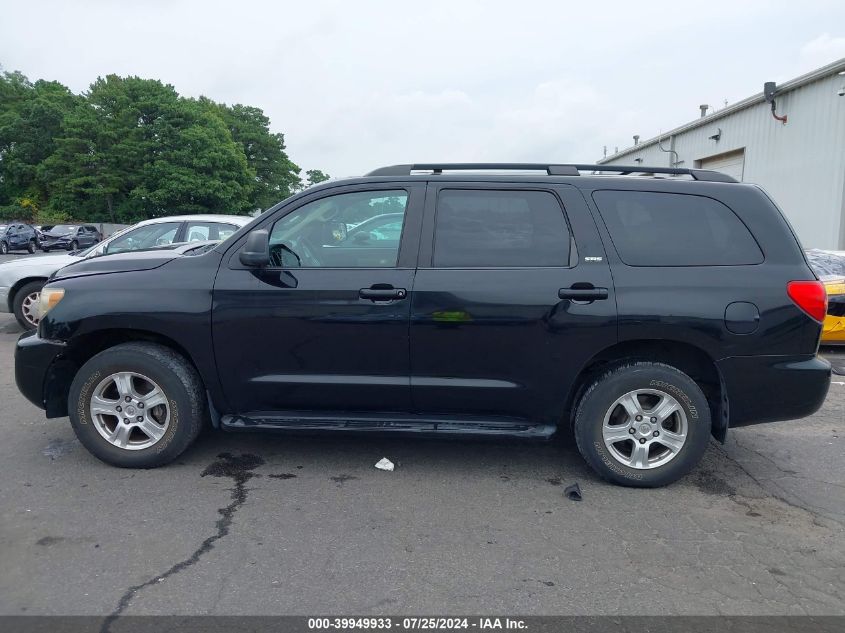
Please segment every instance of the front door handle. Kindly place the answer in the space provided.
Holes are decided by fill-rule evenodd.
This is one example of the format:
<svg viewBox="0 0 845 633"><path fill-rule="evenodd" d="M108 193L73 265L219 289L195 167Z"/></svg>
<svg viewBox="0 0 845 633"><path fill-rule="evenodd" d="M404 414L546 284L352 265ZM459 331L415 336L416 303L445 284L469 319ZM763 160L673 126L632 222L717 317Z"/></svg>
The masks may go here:
<svg viewBox="0 0 845 633"><path fill-rule="evenodd" d="M373 301L387 301L403 299L406 297L406 290L402 288L384 287L372 287L368 288L363 288L359 290L359 298L366 299Z"/></svg>
<svg viewBox="0 0 845 633"><path fill-rule="evenodd" d="M559 299L569 299L575 301L582 301L589 302L597 300L604 300L608 298L609 293L607 288L602 288L577 284L569 288L561 288L558 293Z"/></svg>

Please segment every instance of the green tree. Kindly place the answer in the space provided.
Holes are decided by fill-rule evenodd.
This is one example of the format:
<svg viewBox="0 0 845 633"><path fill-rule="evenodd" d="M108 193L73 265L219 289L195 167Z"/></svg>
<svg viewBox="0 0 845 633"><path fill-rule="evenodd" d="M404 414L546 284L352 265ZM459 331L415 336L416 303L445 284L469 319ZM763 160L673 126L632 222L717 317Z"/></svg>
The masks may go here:
<svg viewBox="0 0 845 633"><path fill-rule="evenodd" d="M269 118L258 108L239 104L230 106L202 98L197 100L180 97L174 87L156 80L110 75L96 80L87 92L76 96L58 82L30 81L19 72L0 72L0 214L4 217L34 217L99 221L128 222L170 214L202 212L245 213L268 207L301 189L300 169L286 154L283 134L271 132ZM317 169L308 173L309 185L329 178Z"/></svg>
<svg viewBox="0 0 845 633"><path fill-rule="evenodd" d="M148 218L175 212L188 213L210 212L244 214L253 209L251 195L254 190L255 172L250 169L240 145L234 141L224 122L220 117L193 101L181 100L156 123L157 146L154 151L154 159L143 169L141 183L129 194L133 204L142 209Z"/></svg>
<svg viewBox="0 0 845 633"><path fill-rule="evenodd" d="M307 186L312 186L331 179L329 175L317 169L306 170L307 182Z"/></svg>
<svg viewBox="0 0 845 633"><path fill-rule="evenodd" d="M235 143L221 118L196 102L180 98L173 87L154 80L111 75L92 84L83 106L67 115L61 138L56 140L57 150L44 162L40 176L52 186L50 209L72 213L78 217L127 221L172 214L204 212L243 213L249 210L254 174L248 167L240 145Z"/></svg>
<svg viewBox="0 0 845 633"><path fill-rule="evenodd" d="M112 75L94 82L81 104L67 113L60 136L56 140L56 151L42 163L38 176L50 190L50 210L69 213L74 217L92 220L131 221L145 216L141 206L133 203L131 194L144 178L144 172L155 158L158 142L153 126L179 101L175 89L156 81L134 77L122 78Z"/></svg>
<svg viewBox="0 0 845 633"><path fill-rule="evenodd" d="M241 145L248 165L255 173L255 184L250 198L255 209L265 209L283 199L288 197L301 187L300 168L290 160L285 151L284 134L270 132L270 120L260 108L238 104L230 106L216 103L202 96L200 103L218 114L226 124L234 141Z"/></svg>
<svg viewBox="0 0 845 633"><path fill-rule="evenodd" d="M0 78L0 205L14 205L29 209L30 213L46 201L47 193L37 178L37 170L40 163L55 150L54 140L61 130L65 114L81 100L58 82L39 81L32 84L20 73L4 73Z"/></svg>

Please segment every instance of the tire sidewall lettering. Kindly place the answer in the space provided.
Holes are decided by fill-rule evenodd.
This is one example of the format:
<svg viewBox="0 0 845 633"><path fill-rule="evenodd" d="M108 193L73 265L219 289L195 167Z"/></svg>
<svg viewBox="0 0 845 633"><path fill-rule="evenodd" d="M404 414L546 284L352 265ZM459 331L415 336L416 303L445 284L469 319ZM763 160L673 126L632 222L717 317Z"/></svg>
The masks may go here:
<svg viewBox="0 0 845 633"><path fill-rule="evenodd" d="M662 390L675 396L681 400L684 404L690 417L695 420L697 420L699 416L698 410L689 397L683 390L676 386L662 380L654 379L648 384L652 387Z"/></svg>
<svg viewBox="0 0 845 633"><path fill-rule="evenodd" d="M88 425L90 417L90 408L91 392L95 384L98 383L101 375L101 371L96 371L91 376L82 386L77 404L77 417L80 424Z"/></svg>
<svg viewBox="0 0 845 633"><path fill-rule="evenodd" d="M595 449L603 463L606 467L618 475L633 480L643 480L643 474L638 472L627 469L617 462L613 457L608 454L603 442L595 441L594 446Z"/></svg>

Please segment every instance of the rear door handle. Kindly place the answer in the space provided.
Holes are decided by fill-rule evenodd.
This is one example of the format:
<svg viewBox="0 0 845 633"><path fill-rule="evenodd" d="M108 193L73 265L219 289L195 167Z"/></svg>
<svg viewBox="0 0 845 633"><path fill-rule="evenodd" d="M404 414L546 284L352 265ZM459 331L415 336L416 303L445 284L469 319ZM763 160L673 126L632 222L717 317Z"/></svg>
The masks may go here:
<svg viewBox="0 0 845 633"><path fill-rule="evenodd" d="M569 288L563 288L559 290L558 295L560 299L569 299L575 301L587 301L604 300L608 298L609 293L607 288L585 287L571 287Z"/></svg>
<svg viewBox="0 0 845 633"><path fill-rule="evenodd" d="M406 290L402 288L396 288L373 287L369 288L363 288L359 290L359 298L366 299L373 301L386 301L404 299L406 296Z"/></svg>

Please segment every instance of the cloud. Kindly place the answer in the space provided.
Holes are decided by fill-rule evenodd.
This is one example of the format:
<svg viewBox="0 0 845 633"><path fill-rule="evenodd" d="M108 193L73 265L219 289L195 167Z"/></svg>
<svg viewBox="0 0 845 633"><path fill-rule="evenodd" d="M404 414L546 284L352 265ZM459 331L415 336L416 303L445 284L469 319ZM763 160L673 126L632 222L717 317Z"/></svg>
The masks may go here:
<svg viewBox="0 0 845 633"><path fill-rule="evenodd" d="M828 33L824 33L805 44L800 51L802 58L815 65L823 65L845 57L845 37L833 37Z"/></svg>
<svg viewBox="0 0 845 633"><path fill-rule="evenodd" d="M845 24L845 4L840 0L804 0L798 12L792 3L767 0L708 0L707 11L673 0L655 0L647 6L627 0L606 0L598 12L593 5L549 0L436 0L407 4L393 0L281 2L250 0L141 0L131 3L94 0L5 3L0 21L0 64L35 78L56 79L81 92L99 75L113 73L158 78L173 84L181 94L263 107L275 130L284 133L291 158L305 169L319 168L335 176L361 174L384 163L433 161L595 161L604 145L626 147L635 133L647 138L697 117L699 104L734 101L758 92L763 80L786 80L844 55L841 32L818 36L820 25ZM27 24L37 24L39 37L32 37Z"/></svg>

